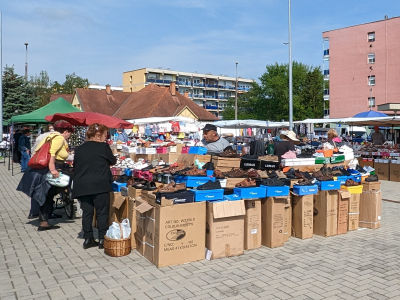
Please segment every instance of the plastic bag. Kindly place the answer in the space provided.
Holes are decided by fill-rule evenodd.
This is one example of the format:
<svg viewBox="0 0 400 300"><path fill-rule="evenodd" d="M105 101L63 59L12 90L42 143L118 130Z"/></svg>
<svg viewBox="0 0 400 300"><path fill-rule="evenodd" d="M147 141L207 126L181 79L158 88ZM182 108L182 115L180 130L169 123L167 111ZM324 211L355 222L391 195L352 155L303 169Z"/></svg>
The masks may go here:
<svg viewBox="0 0 400 300"><path fill-rule="evenodd" d="M59 177L55 178L53 176L50 172L46 174L46 179L51 185L59 187L65 187L69 185L70 178L68 175L64 174L61 172L59 172Z"/></svg>
<svg viewBox="0 0 400 300"><path fill-rule="evenodd" d="M122 239L129 238L131 231L131 229L129 219L124 219L121 223L121 227L120 224L116 222L114 222L112 223L106 233L106 236L112 239L118 239ZM123 237L121 238L121 229L122 227L122 235Z"/></svg>

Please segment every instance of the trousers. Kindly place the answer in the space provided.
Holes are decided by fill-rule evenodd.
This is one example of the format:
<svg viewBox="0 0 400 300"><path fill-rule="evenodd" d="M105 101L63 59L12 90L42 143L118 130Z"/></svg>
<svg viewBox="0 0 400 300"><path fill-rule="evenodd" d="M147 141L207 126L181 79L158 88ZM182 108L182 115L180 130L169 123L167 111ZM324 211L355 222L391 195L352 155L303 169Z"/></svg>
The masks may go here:
<svg viewBox="0 0 400 300"><path fill-rule="evenodd" d="M30 159L30 155L25 151L21 151L21 163L20 161L21 167L21 171L24 172L26 171L28 167L28 163Z"/></svg>
<svg viewBox="0 0 400 300"><path fill-rule="evenodd" d="M54 204L54 196L61 192L61 191L63 188L52 186L49 190L46 196L46 199L43 205L40 207L39 212L39 220L42 221L48 221L49 215L52 213Z"/></svg>
<svg viewBox="0 0 400 300"><path fill-rule="evenodd" d="M108 228L108 221L109 205L110 197L108 192L104 193L89 195L83 196L78 198L81 203L81 208L83 212L82 221L82 225L84 233L84 238L87 239L93 238L93 230L92 225L94 213L94 207L96 210L96 217L98 232L99 239L103 239L106 232Z"/></svg>

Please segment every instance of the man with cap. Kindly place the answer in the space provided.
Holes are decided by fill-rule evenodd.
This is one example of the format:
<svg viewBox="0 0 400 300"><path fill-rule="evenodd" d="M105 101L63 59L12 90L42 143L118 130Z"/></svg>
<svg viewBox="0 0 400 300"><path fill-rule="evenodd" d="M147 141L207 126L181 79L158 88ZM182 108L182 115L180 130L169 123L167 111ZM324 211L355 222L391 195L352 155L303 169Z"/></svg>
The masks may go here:
<svg viewBox="0 0 400 300"><path fill-rule="evenodd" d="M383 145L383 144L385 141L385 139L383 135L379 130L379 127L377 126L374 127L375 132L371 135L372 143L375 145Z"/></svg>
<svg viewBox="0 0 400 300"><path fill-rule="evenodd" d="M203 138L202 142L205 147L207 148L208 152L215 153L221 153L225 150L224 149L230 146L230 144L227 140L223 138L218 135L216 126L211 124L206 124L204 128L203 129Z"/></svg>

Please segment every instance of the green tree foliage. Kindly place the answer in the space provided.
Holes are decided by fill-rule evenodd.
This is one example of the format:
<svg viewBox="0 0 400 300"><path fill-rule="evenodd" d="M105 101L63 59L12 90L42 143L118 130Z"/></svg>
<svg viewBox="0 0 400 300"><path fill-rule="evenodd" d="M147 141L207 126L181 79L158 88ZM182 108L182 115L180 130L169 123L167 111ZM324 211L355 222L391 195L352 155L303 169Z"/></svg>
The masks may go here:
<svg viewBox="0 0 400 300"><path fill-rule="evenodd" d="M41 71L39 75L34 75L36 76L31 77L30 83L32 86L34 90L35 96L38 97L39 101L39 105L40 107L45 105L49 103L51 94L52 94L52 90L51 86L52 84L48 75L46 71Z"/></svg>
<svg viewBox="0 0 400 300"><path fill-rule="evenodd" d="M259 78L261 83L255 83L249 92L240 96L238 100L238 118L242 119L246 118L277 121L288 120L289 110L288 71L288 64L276 64L272 65L267 65L266 72ZM311 67L301 63L293 62L293 106L294 120L301 120L307 118L319 118L323 117L323 77L320 68ZM234 119L234 100L230 100L226 109L223 114L224 119Z"/></svg>
<svg viewBox="0 0 400 300"><path fill-rule="evenodd" d="M83 78L79 76L74 73L70 74L66 74L65 82L61 85L56 81L54 82L52 87L53 93L73 94L76 87L77 88L85 88L89 86L89 81L87 78Z"/></svg>
<svg viewBox="0 0 400 300"><path fill-rule="evenodd" d="M3 119L8 121L12 116L26 113L30 112L34 110L38 107L38 97L36 97L34 89L29 82L25 81L24 77L19 75L14 72L14 67L10 67L6 66L3 73Z"/></svg>

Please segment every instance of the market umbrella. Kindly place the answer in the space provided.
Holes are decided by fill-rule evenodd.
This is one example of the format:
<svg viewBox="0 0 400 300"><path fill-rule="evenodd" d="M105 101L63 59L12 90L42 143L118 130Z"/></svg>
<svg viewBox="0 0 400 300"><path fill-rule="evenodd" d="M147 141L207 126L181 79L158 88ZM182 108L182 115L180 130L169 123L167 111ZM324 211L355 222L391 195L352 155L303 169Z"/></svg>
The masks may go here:
<svg viewBox="0 0 400 300"><path fill-rule="evenodd" d="M69 122L73 125L78 126L86 126L97 123L102 124L110 128L132 128L133 124L118 118L99 113L93 112L76 112L72 113L57 113L53 115L49 115L44 118L50 122L55 122L59 120L64 120Z"/></svg>
<svg viewBox="0 0 400 300"><path fill-rule="evenodd" d="M379 112L371 110L368 111L359 113L353 116L355 118L363 118L380 117L388 117L388 115L384 113Z"/></svg>

